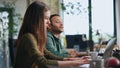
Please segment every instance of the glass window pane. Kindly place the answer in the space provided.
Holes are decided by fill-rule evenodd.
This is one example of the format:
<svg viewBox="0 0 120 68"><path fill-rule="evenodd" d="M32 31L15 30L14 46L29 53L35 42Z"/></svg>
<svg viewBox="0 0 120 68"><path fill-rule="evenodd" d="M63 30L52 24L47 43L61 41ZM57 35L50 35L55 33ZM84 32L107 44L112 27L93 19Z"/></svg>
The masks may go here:
<svg viewBox="0 0 120 68"><path fill-rule="evenodd" d="M101 37L103 40L104 41L108 41L113 35L113 29L114 25L113 21L114 23L113 18L113 0L91 0L92 2L92 21L93 35L93 40L96 42L100 41L98 39ZM97 34L96 33L98 30L100 34L99 37L95 35Z"/></svg>
<svg viewBox="0 0 120 68"><path fill-rule="evenodd" d="M86 34L88 37L89 32L88 34L89 30L88 32L89 28L88 23L89 25L88 18L88 0L63 0L64 5L66 5L66 11L65 9L63 16L64 14L64 33L67 34L71 34L69 35L76 34ZM73 7L71 6L74 5Z"/></svg>
<svg viewBox="0 0 120 68"><path fill-rule="evenodd" d="M64 33L67 34L86 34L88 39L89 37L88 38L89 34L89 23L88 19L89 21L88 12L88 0L63 0L64 5L66 5L66 9L63 14L64 18L63 20L64 24ZM113 21L114 23L113 18L113 0L91 0L92 2L92 24L93 38L94 42L98 42L100 37L102 37L103 41L108 41L113 35L114 24ZM96 35L96 32L99 31L100 35ZM79 6L79 11L78 9ZM78 4L79 3L81 4ZM75 6L72 6L73 5Z"/></svg>

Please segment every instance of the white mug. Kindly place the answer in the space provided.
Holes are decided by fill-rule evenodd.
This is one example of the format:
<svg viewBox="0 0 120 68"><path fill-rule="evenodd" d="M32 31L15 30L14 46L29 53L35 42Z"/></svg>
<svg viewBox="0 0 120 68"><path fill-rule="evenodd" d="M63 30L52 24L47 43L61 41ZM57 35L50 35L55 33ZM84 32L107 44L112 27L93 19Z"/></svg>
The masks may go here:
<svg viewBox="0 0 120 68"><path fill-rule="evenodd" d="M98 52L90 52L90 55L92 60L96 60L98 56Z"/></svg>

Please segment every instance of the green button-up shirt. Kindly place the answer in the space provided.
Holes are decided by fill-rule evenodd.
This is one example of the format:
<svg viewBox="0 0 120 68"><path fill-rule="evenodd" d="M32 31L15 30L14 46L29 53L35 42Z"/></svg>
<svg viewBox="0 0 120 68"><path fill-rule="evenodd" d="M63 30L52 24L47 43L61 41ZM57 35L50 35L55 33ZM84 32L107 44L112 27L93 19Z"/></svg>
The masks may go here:
<svg viewBox="0 0 120 68"><path fill-rule="evenodd" d="M60 38L56 38L51 32L47 31L47 37L46 48L54 54L61 57L68 57L68 53L64 46L61 44L61 42Z"/></svg>

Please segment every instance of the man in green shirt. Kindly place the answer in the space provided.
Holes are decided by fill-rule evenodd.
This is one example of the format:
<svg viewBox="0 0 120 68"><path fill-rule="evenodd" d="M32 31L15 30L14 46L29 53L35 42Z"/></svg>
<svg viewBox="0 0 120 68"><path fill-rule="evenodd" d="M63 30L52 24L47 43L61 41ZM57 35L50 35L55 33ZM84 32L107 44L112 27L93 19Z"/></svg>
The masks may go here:
<svg viewBox="0 0 120 68"><path fill-rule="evenodd" d="M65 46L61 44L60 34L62 33L64 29L62 20L58 14L54 14L50 16L50 23L48 24L47 37L46 48L54 54L58 56L65 57L71 57L71 54L73 53L69 53L65 47L63 47Z"/></svg>

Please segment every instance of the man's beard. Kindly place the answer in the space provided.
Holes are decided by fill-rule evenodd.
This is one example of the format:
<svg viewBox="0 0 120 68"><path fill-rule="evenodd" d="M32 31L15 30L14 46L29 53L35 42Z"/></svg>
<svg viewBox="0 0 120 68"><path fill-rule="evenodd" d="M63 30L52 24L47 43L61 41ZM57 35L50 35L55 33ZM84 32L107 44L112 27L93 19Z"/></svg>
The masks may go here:
<svg viewBox="0 0 120 68"><path fill-rule="evenodd" d="M53 30L53 32L59 34L63 32L64 31L58 30Z"/></svg>

